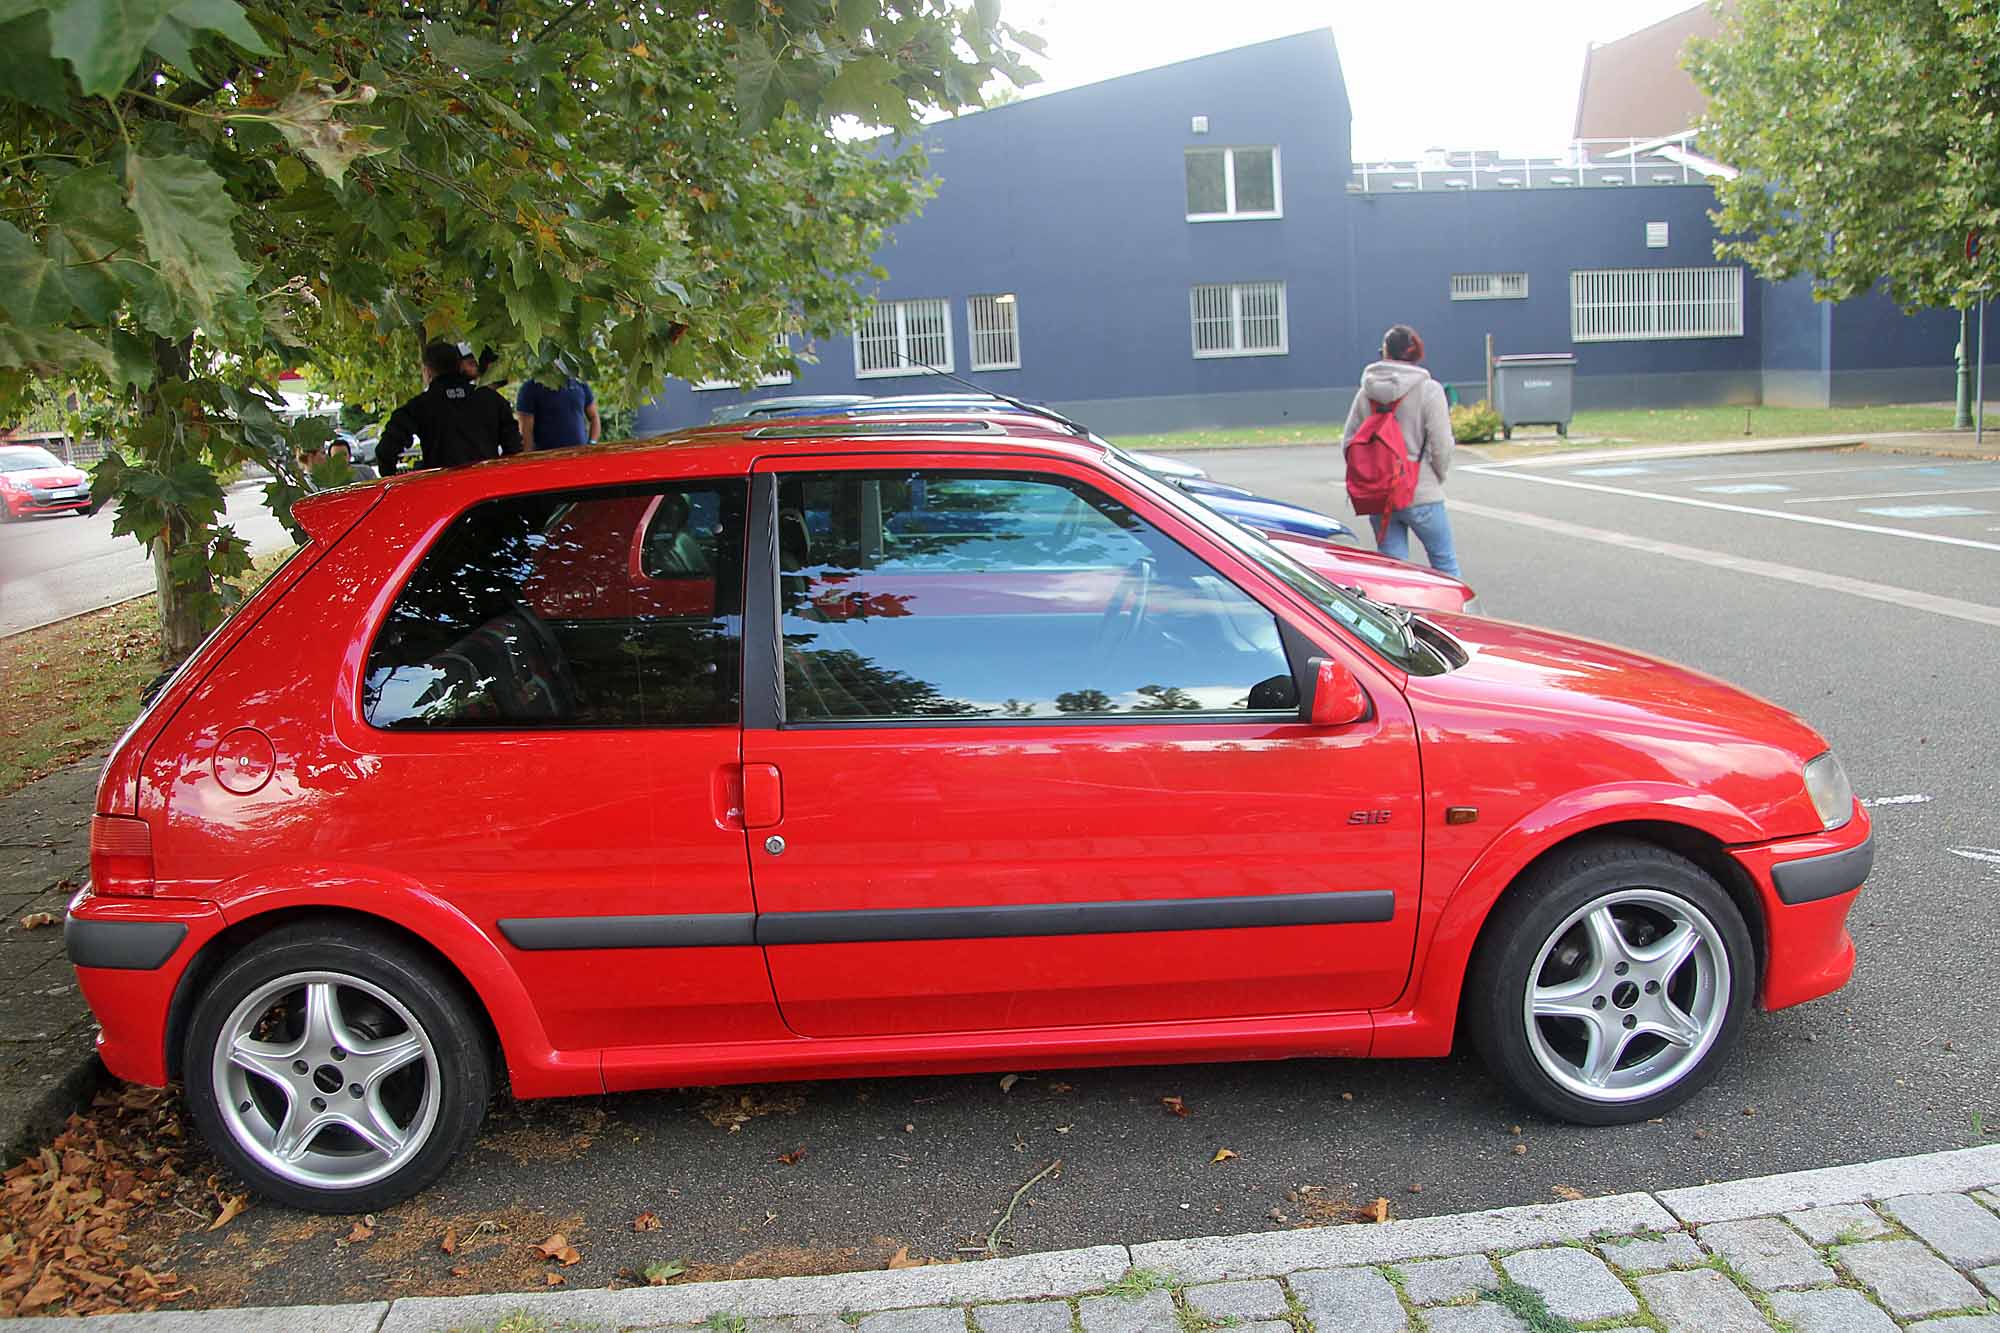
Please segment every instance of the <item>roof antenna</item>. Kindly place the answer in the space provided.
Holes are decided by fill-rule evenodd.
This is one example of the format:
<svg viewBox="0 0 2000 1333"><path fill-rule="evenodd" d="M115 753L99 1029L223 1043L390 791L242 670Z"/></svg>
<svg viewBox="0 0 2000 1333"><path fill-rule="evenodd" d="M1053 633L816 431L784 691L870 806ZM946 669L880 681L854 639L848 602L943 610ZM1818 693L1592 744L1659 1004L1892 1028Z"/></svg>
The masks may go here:
<svg viewBox="0 0 2000 1333"><path fill-rule="evenodd" d="M976 393L996 399L1029 414L1055 422L1080 438L1093 439L1092 432L1085 426L1045 406L1031 403L981 385L947 370L929 365L898 348L898 355L901 360L933 374L947 378L972 390Z"/></svg>

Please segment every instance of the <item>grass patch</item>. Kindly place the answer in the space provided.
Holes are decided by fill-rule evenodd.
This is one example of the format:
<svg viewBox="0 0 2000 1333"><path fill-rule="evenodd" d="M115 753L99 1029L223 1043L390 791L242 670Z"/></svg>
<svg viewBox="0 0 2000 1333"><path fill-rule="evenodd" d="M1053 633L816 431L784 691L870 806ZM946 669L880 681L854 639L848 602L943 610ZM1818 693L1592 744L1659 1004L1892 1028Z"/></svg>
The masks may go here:
<svg viewBox="0 0 2000 1333"><path fill-rule="evenodd" d="M1170 1281L1167 1275L1156 1270L1141 1268L1132 1268L1118 1281L1105 1288L1105 1294L1117 1296L1129 1300L1135 1300L1153 1291L1169 1289Z"/></svg>
<svg viewBox="0 0 2000 1333"><path fill-rule="evenodd" d="M1597 444L1669 444L1902 431L1950 429L1954 410L1948 405L1893 405L1889 406L1818 409L1764 406L1578 412L1570 428L1571 437L1594 437ZM1162 450L1334 443L1342 439L1343 421L1299 423L1264 427L1221 427L1116 437L1116 443L1135 450ZM1529 438L1540 438L1540 446L1562 447L1549 428L1532 427L1517 435L1513 446L1496 442L1481 449L1500 450L1522 446Z"/></svg>
<svg viewBox="0 0 2000 1333"><path fill-rule="evenodd" d="M149 595L0 640L0 747L0 796L9 793L48 773L106 748L139 713L139 690L159 672L156 597ZM289 550L259 558L241 584L253 590L290 554Z"/></svg>
<svg viewBox="0 0 2000 1333"><path fill-rule="evenodd" d="M1511 1312L1533 1333L1577 1333L1577 1324L1549 1310L1543 1297L1536 1291L1503 1274L1501 1284L1490 1298Z"/></svg>

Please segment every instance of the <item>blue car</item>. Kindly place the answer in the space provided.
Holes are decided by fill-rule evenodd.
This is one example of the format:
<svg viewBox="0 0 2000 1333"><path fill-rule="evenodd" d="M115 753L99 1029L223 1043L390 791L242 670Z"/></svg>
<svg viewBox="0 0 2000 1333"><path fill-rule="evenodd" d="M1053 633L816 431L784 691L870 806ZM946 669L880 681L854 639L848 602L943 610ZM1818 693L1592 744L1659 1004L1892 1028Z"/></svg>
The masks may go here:
<svg viewBox="0 0 2000 1333"><path fill-rule="evenodd" d="M1181 460L1123 449L1092 434L1092 441L1114 451L1125 460L1171 484L1225 516L1254 529L1295 534L1343 544L1359 544L1353 529L1330 516L1209 479L1202 468ZM780 395L736 406L734 419L750 418L760 420L790 416L875 416L969 411L1038 415L1030 408L1007 400L971 393L895 395L836 402L839 396Z"/></svg>

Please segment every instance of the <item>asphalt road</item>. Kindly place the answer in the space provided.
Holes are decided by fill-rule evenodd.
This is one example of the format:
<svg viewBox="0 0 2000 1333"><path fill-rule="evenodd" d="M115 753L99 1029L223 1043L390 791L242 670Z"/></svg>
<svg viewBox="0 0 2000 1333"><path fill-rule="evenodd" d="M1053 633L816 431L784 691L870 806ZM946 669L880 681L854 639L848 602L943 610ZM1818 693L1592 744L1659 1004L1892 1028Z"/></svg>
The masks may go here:
<svg viewBox="0 0 2000 1333"><path fill-rule="evenodd" d="M109 507L86 519L73 516L39 517L0 525L0 636L121 601L154 590L154 576L149 558L136 539L112 536L113 512ZM291 544L291 537L264 504L261 481L242 481L231 486L226 493L227 517L257 554Z"/></svg>
<svg viewBox="0 0 2000 1333"><path fill-rule="evenodd" d="M1778 1014L1754 1014L1731 1066L1689 1106L1657 1123L1595 1130L1548 1122L1513 1106L1473 1058L1400 1062L1315 1061L1034 1074L837 1082L712 1093L698 1090L498 1107L471 1156L421 1199L378 1217L371 1239L339 1245L349 1225L260 1206L179 1256L202 1301L304 1301L541 1285L546 1264L524 1248L559 1229L583 1252L567 1283L595 1287L654 1261L682 1259L754 1273L881 1263L896 1247L939 1258L985 1242L1018 1187L1057 1157L1064 1165L1026 1195L1003 1233L1001 1252L1276 1228L1308 1220L1335 1202L1388 1198L1397 1217L1552 1200L1558 1187L1591 1193L1651 1189L1989 1142L2000 1128L2000 865L1954 852L2000 847L1994 798L2000 710L1993 702L2000 633L2000 466L1840 451L1673 462L1460 472L1450 485L1460 554L1486 612L1635 646L1725 676L1802 714L1833 741L1863 797L1907 799L1874 807L1880 856L1851 923L1861 954L1856 979L1840 994ZM1339 513L1331 450L1255 450L1197 456L1217 477ZM478 1241L447 1257L436 1245L448 1226ZM632 1218L656 1213L661 1229L635 1233ZM719 1123L733 1107L748 1116L734 1132Z"/></svg>

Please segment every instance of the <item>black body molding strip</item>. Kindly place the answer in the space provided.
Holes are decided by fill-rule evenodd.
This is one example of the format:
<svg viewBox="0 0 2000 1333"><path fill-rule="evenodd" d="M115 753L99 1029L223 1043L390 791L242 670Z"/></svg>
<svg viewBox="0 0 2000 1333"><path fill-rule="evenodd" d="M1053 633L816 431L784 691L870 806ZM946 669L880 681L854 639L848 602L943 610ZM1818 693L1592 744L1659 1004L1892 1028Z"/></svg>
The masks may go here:
<svg viewBox="0 0 2000 1333"><path fill-rule="evenodd" d="M97 920L80 919L72 915L65 918L64 942L67 955L73 966L122 970L156 970L171 958L188 934L188 927L183 923Z"/></svg>
<svg viewBox="0 0 2000 1333"><path fill-rule="evenodd" d="M1796 905L1841 895L1859 888L1872 870L1874 850L1872 833L1868 840L1854 847L1833 853L1774 864L1771 871L1773 882L1780 900L1787 905Z"/></svg>
<svg viewBox="0 0 2000 1333"><path fill-rule="evenodd" d="M1265 896L912 909L789 912L754 917L746 914L504 919L497 924L509 943L522 950L766 946L1110 934L1375 923L1392 921L1396 902L1392 891L1374 890Z"/></svg>

